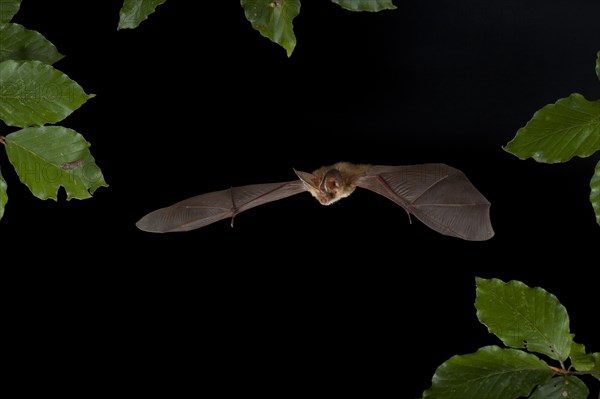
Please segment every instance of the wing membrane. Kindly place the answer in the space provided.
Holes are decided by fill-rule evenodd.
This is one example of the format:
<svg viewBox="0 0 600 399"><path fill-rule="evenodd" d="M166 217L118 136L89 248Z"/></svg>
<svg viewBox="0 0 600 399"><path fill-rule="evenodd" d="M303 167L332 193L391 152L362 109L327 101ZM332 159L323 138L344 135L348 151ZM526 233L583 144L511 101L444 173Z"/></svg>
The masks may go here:
<svg viewBox="0 0 600 399"><path fill-rule="evenodd" d="M412 214L429 227L443 234L469 240L479 241L489 239L494 235L489 216L490 203L472 184L462 172L445 164L423 164L404 166L372 166L368 172L357 180L356 185L373 191L386 197L404 208L408 213Z"/></svg>
<svg viewBox="0 0 600 399"><path fill-rule="evenodd" d="M306 191L304 184L300 180L281 183L258 184L236 187L220 191L203 194L182 201L167 207L156 210L148 214L137 222L136 226L142 230L150 232L166 232L187 231L200 228L223 219L232 218L239 213L257 206L281 199Z"/></svg>

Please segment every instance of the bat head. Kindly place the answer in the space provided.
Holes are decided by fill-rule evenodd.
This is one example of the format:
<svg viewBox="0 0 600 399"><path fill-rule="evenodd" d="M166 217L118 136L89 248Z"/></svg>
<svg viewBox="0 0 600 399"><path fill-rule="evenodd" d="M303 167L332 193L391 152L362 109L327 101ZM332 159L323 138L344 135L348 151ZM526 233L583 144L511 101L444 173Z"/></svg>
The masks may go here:
<svg viewBox="0 0 600 399"><path fill-rule="evenodd" d="M329 205L339 200L348 196L353 191L354 187L349 187L346 183L340 171L334 168L330 168L324 171L320 169L311 174L306 172L296 171L295 172L300 179L305 185L308 191L323 205Z"/></svg>

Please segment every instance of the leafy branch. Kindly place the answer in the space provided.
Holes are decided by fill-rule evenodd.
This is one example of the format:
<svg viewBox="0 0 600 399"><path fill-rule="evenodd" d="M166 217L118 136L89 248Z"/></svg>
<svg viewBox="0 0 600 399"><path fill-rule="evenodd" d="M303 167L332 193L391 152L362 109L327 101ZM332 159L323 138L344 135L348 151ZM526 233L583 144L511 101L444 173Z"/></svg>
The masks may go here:
<svg viewBox="0 0 600 399"><path fill-rule="evenodd" d="M293 28L293 20L300 14L301 0L239 0L244 10L246 19L251 23L252 27L265 37L278 44L285 49L288 57L292 55L297 42ZM158 5L162 4L167 0L124 0L120 15L118 29L135 28L152 14ZM396 9L392 0L330 0L334 3L347 10L354 11L366 11L373 12Z"/></svg>
<svg viewBox="0 0 600 399"><path fill-rule="evenodd" d="M573 93L569 97L560 99L554 104L547 105L536 112L526 126L518 130L514 138L503 149L521 159L532 158L538 162L549 163L566 162L575 156L588 157L600 150L600 100L590 101L584 98L581 94ZM600 160L595 167L595 171L590 183L590 201L595 212L597 222L600 226ZM599 80L600 78L600 50L597 54L595 70Z"/></svg>
<svg viewBox="0 0 600 399"><path fill-rule="evenodd" d="M61 121L95 95L86 94L81 86L51 65L63 58L54 45L41 34L11 22L20 7L21 0L0 0L0 119L8 126L14 126L21 129L0 137L0 144L6 148L8 158L20 179L37 198L56 200L61 185L66 191L68 199L75 198L82 199L89 198L97 188L107 185L89 150L90 144L78 133L65 127L47 126ZM0 173L0 218L2 218L8 200L7 183Z"/></svg>
<svg viewBox="0 0 600 399"><path fill-rule="evenodd" d="M254 29L258 30L261 34L281 46L286 50L288 57L291 56L296 45L296 38L293 29L293 19L299 15L301 6L300 0L241 0L241 4L244 9L246 18L252 25ZM378 11L396 9L391 0L330 0L334 3L347 10L354 11L369 11L374 12Z"/></svg>
<svg viewBox="0 0 600 399"><path fill-rule="evenodd" d="M438 367L432 379L432 386L423 393L423 399L482 399L514 399L525 397L532 399L556 398L587 399L589 392L587 386L578 376L600 378L600 352L587 354L584 346L575 342L569 328L569 318L565 308L554 295L540 288L531 288L519 281L504 282L500 280L476 278L476 306L478 319L509 348L486 346L471 354L454 356ZM541 358L529 352L539 353L559 362L558 366L549 365ZM571 362L568 368L564 365L567 361Z"/></svg>

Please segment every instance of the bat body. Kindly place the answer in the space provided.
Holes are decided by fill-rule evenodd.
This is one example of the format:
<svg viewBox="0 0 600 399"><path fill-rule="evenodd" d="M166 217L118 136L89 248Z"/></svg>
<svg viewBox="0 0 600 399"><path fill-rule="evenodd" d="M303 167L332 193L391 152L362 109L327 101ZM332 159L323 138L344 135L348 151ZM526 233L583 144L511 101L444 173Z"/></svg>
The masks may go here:
<svg viewBox="0 0 600 399"><path fill-rule="evenodd" d="M299 179L288 182L248 185L200 195L149 213L136 223L139 229L150 232L170 232L196 229L226 218L234 219L237 214L251 208L307 191L323 205L329 205L352 194L357 187L364 188L384 196L402 207L409 215L413 215L426 225L439 233L467 240L480 241L489 239L494 235L489 216L490 203L472 184L462 172L444 164L426 164L402 166L357 165L346 162L340 162L333 165L320 168L311 173L294 170Z"/></svg>

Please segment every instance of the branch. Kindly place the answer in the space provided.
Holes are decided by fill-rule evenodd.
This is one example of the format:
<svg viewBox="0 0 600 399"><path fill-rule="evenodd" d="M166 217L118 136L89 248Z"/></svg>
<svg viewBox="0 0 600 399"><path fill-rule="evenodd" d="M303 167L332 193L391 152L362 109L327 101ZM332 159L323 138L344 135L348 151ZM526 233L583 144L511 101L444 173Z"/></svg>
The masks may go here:
<svg viewBox="0 0 600 399"><path fill-rule="evenodd" d="M600 371L579 371L569 370L561 368L550 366L548 367L556 374L564 376L577 375L600 375Z"/></svg>

